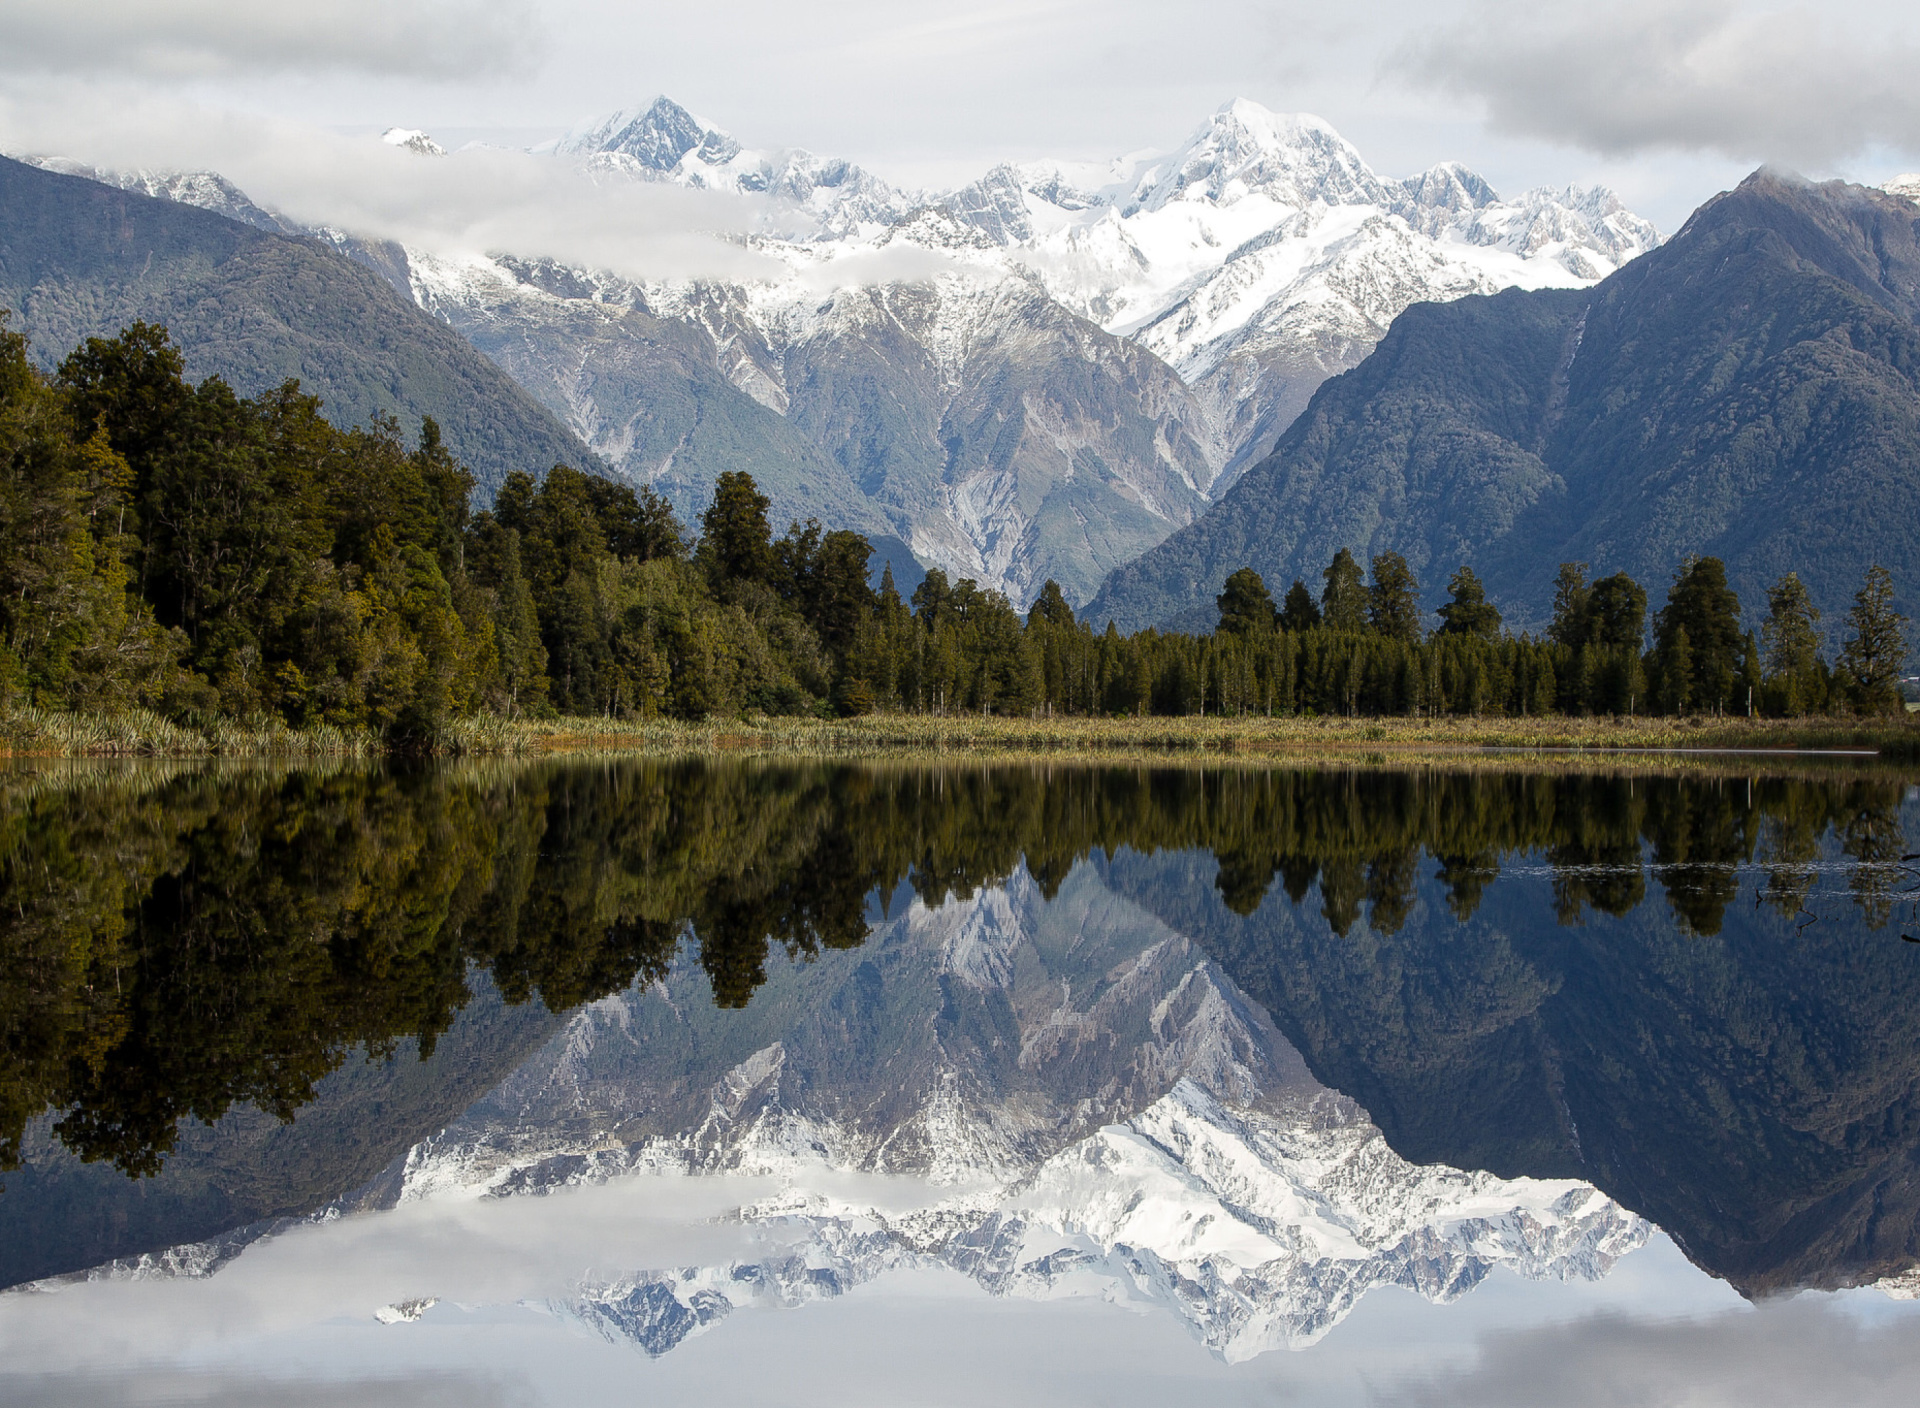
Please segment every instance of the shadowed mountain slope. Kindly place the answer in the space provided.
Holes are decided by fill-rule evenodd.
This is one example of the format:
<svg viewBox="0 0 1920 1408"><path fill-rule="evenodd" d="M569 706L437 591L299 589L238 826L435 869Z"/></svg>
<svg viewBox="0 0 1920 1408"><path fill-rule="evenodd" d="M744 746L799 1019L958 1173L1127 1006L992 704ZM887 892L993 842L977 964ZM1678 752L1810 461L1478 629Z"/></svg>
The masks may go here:
<svg viewBox="0 0 1920 1408"><path fill-rule="evenodd" d="M0 158L0 306L11 308L42 366L52 367L85 337L111 335L136 318L164 324L181 347L194 379L218 374L243 395L259 394L292 377L323 400L329 418L342 425L364 424L377 414L393 414L411 434L423 415L438 420L448 446L474 470L486 497L512 469L541 473L557 461L599 469L598 458L515 382L457 334L401 297L379 275L310 240L270 233L201 209Z"/></svg>
<svg viewBox="0 0 1920 1408"><path fill-rule="evenodd" d="M1812 185L1764 171L1702 207L1675 238L1588 290L1515 291L1408 309L1362 366L1326 384L1270 455L1197 522L1109 577L1088 613L1123 626L1207 620L1225 575L1250 564L1280 590L1297 575L1312 583L1337 550L1403 552L1435 602L1456 566L1472 564L1515 627L1544 622L1559 561L1587 560L1597 575L1623 570L1658 590L1688 553L1719 555L1750 610L1783 572L1798 570L1824 612L1842 611L1870 563L1885 564L1909 591L1920 570L1920 538L1912 508L1920 477L1920 209L1900 197L1841 183Z"/></svg>

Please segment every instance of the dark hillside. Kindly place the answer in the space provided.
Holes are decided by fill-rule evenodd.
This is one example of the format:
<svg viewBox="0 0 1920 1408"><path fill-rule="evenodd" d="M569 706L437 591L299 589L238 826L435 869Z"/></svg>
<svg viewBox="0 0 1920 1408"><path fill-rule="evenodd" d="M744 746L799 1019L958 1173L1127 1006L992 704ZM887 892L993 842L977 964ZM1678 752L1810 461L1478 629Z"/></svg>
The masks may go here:
<svg viewBox="0 0 1920 1408"><path fill-rule="evenodd" d="M476 472L484 498L515 468L537 473L557 462L597 468L598 458L531 396L454 332L397 294L383 278L315 241L269 233L203 210L0 159L0 305L15 310L15 327L29 334L36 359L49 368L86 336L111 336L136 319L165 324L185 352L191 377L219 376L249 396L293 378L324 401L328 416L342 426L365 424L378 413L394 414L411 434L427 414L439 422L449 448Z"/></svg>
<svg viewBox="0 0 1920 1408"><path fill-rule="evenodd" d="M1763 171L1700 209L1675 238L1588 291L1513 292L1409 309L1366 363L1326 384L1273 452L1200 520L1109 577L1089 614L1128 626L1204 616L1227 573L1250 564L1280 591L1297 575L1313 584L1336 550L1403 553L1434 602L1455 566L1472 564L1515 628L1544 622L1558 562L1584 559L1598 576L1624 569L1659 593L1687 553L1718 555L1750 610L1783 572L1798 571L1829 618L1844 610L1870 563L1887 565L1906 592L1920 579L1920 342L1920 209L1894 196L1840 183L1811 185Z"/></svg>

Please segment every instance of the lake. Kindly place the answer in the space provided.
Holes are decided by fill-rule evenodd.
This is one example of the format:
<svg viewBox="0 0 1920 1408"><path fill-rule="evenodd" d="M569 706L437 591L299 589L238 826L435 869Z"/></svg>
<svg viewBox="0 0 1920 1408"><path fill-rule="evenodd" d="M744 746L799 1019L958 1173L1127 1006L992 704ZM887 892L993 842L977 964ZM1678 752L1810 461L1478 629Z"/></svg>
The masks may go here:
<svg viewBox="0 0 1920 1408"><path fill-rule="evenodd" d="M1908 1403L1920 1353L1920 775L1869 759L1766 756L1514 759L1090 765L617 760L313 766L13 762L0 787L0 1402L23 1404L1138 1404Z"/></svg>

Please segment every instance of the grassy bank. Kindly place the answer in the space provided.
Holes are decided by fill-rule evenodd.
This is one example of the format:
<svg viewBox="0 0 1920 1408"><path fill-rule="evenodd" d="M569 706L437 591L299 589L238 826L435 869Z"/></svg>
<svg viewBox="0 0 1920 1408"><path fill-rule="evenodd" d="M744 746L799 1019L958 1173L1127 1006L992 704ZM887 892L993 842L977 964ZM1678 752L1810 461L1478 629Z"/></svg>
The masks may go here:
<svg viewBox="0 0 1920 1408"><path fill-rule="evenodd" d="M447 756L712 753L829 756L928 754L1103 756L1119 755L1444 753L1493 749L1526 751L1674 749L1869 750L1890 761L1920 761L1920 717L1751 720L1740 718L1443 718L1128 718L1112 719L899 715L874 715L842 720L755 717L697 723L589 718L459 720L424 748ZM28 712L0 720L0 751L17 756L281 757L290 758L373 757L396 749L372 732L331 729L293 730L271 720L190 728L148 713L94 716Z"/></svg>

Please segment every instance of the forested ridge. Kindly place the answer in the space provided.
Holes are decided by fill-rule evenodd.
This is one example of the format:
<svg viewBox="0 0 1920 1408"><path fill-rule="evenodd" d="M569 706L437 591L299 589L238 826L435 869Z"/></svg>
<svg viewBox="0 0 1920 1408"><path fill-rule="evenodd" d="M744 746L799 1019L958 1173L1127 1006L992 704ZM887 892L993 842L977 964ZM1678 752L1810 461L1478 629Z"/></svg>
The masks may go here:
<svg viewBox="0 0 1920 1408"><path fill-rule="evenodd" d="M1551 627L1539 638L1510 635L1471 569L1456 571L1433 629L1408 562L1389 551L1364 568L1343 548L1312 587L1297 579L1279 604L1251 568L1234 572L1216 603L1220 624L1209 634L1092 632L1050 582L1024 620L1004 596L933 570L904 601L888 576L871 585L867 539L807 521L774 538L764 496L747 473L723 473L695 536L656 494L566 468L508 474L490 510L472 510L473 478L426 420L414 445L390 419L343 432L294 383L245 399L216 377L191 386L165 329L137 323L114 339L88 339L49 378L31 365L23 337L0 326L0 708L109 712L145 708L194 725L217 719L380 730L397 742L428 744L450 719L478 714L688 718L904 711L1021 714L1790 714L1897 709L1905 643L1888 573L1870 570L1834 655L1806 590L1791 572L1771 590L1763 629L1749 632L1717 558L1688 559L1649 623L1647 589L1622 573L1590 583L1583 564L1562 565Z"/></svg>

